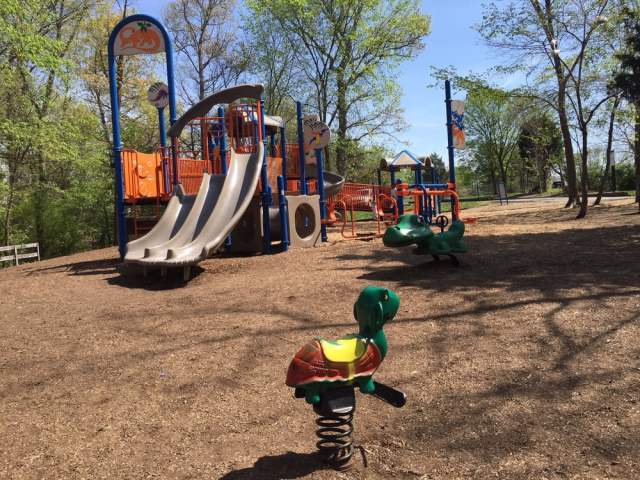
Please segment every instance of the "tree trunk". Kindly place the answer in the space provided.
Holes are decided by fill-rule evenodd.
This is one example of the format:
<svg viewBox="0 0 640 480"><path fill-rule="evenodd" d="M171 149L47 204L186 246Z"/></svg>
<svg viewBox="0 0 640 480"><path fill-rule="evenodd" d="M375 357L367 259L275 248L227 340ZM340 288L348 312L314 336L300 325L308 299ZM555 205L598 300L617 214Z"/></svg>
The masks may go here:
<svg viewBox="0 0 640 480"><path fill-rule="evenodd" d="M566 95L564 81L558 74L558 82L559 86L558 97L558 112L560 127L562 135L566 162L566 174L568 199L565 208L571 207L572 205L577 204L578 197L576 167L572 141L570 132L568 119L566 111Z"/></svg>
<svg viewBox="0 0 640 480"><path fill-rule="evenodd" d="M593 204L593 206L599 205L604 191L605 185L609 178L611 163L613 140L613 134L616 114L620 101L620 97L616 97L610 113L608 135L606 153L606 163L599 187L596 199Z"/></svg>
<svg viewBox="0 0 640 480"><path fill-rule="evenodd" d="M11 219L11 215L13 204L15 189L14 180L12 180L13 175L9 174L9 189L5 213L3 221L3 245L8 247L9 243L10 227Z"/></svg>
<svg viewBox="0 0 640 480"><path fill-rule="evenodd" d="M490 175L491 183L493 187L494 194L497 195L498 193L498 189L496 179L495 171L493 167L494 166L490 166Z"/></svg>
<svg viewBox="0 0 640 480"><path fill-rule="evenodd" d="M638 204L639 212L640 214L640 101L635 101L635 126L634 131L635 135L634 142L634 150L635 172L636 194L635 199Z"/></svg>
<svg viewBox="0 0 640 480"><path fill-rule="evenodd" d="M587 214L588 204L588 186L589 182L588 173L588 136L587 125L582 125L581 129L582 137L581 179L581 189L582 197L580 203L580 209L576 218L578 219L585 218Z"/></svg>
<svg viewBox="0 0 640 480"><path fill-rule="evenodd" d="M347 119L347 86L344 77L344 70L338 69L336 77L336 88L338 127L337 133L336 154L336 167L340 175L345 176L347 163L347 130L348 126Z"/></svg>

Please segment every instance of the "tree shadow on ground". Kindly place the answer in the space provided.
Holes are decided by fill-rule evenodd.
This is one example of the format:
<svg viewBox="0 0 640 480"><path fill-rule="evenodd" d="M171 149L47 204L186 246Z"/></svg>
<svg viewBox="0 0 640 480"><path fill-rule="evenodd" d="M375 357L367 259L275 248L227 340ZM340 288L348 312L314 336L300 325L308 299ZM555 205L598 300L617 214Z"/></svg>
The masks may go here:
<svg viewBox="0 0 640 480"><path fill-rule="evenodd" d="M265 456L258 459L252 467L247 468L230 472L221 477L221 480L284 480L302 478L316 471L326 468L317 453L310 454L306 454L291 452L285 454L272 456Z"/></svg>
<svg viewBox="0 0 640 480"><path fill-rule="evenodd" d="M433 261L430 257L412 254L413 246L396 249L383 247L370 251L340 255L335 258L345 262L344 268L359 271L366 270L356 278L378 282L393 282L403 286L419 287L434 292L499 287L515 292L533 291L552 294L574 288L594 288L608 290L615 294L615 288L640 286L638 279L640 227L634 225L585 229L572 229L556 232L493 236L472 236L467 239L470 253L457 255L462 266L456 267L444 257L439 262ZM356 262L352 267L347 266L347 262Z"/></svg>

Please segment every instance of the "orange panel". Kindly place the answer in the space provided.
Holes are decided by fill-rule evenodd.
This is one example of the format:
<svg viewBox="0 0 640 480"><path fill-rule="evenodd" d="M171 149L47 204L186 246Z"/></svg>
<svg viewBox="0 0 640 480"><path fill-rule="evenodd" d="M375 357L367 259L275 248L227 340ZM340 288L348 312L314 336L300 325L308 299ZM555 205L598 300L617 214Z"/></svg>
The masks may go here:
<svg viewBox="0 0 640 480"><path fill-rule="evenodd" d="M157 153L144 153L133 150L124 150L122 153L124 172L125 194L125 199L132 200L144 198L157 198L165 193L162 179L161 156Z"/></svg>

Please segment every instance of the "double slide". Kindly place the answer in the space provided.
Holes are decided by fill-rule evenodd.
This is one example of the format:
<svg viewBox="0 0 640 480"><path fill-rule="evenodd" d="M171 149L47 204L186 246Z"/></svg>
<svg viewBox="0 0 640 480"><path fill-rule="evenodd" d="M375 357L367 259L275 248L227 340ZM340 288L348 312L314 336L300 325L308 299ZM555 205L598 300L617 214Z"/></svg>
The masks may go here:
<svg viewBox="0 0 640 480"><path fill-rule="evenodd" d="M166 209L159 221L149 233L138 239L128 243L124 262L140 264L144 266L175 267L193 265L206 258L222 244L238 222L249 205L258 183L263 159L264 146L259 141L253 153L241 154L231 149L229 158L230 168L226 175L204 175L197 196L186 196L181 186L177 185ZM168 135L178 137L185 126L194 118L206 115L214 105L232 102L241 98L251 98L259 100L263 89L262 85L243 85L221 91L206 98L188 110L169 130Z"/></svg>
<svg viewBox="0 0 640 480"><path fill-rule="evenodd" d="M124 262L153 267L188 267L205 259L218 248L232 231L250 204L257 187L263 161L264 147L262 142L258 142L254 152L245 154L238 153L231 149L229 161L230 167L226 175L204 174L197 196L186 196L181 185L177 185L164 213L152 230L142 237L128 243ZM215 105L231 103L240 98L259 99L263 89L262 85L241 85L211 95L189 109L171 128L168 133L171 137L178 137L185 126L194 118L206 115ZM324 178L329 181L325 191L341 186L340 177L326 172Z"/></svg>

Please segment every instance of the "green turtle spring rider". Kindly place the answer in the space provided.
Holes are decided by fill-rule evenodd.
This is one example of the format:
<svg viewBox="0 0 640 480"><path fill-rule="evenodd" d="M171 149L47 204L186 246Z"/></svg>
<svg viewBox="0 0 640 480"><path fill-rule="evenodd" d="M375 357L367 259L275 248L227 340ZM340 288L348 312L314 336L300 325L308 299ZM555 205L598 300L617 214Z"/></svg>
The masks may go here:
<svg viewBox="0 0 640 480"><path fill-rule="evenodd" d="M372 395L398 408L405 405L406 394L373 380L373 375L387 354L388 346L383 328L385 323L393 319L399 309L399 297L390 289L368 285L360 294L354 306L353 314L359 326L359 333L344 336L336 340L314 339L302 347L295 355L287 372L286 385L295 388L295 398L303 398L311 405L318 416L316 420L318 441L317 446L325 461L335 469L342 470L349 468L353 450L351 435L353 430L352 421L355 410L355 386L363 393Z"/></svg>
<svg viewBox="0 0 640 480"><path fill-rule="evenodd" d="M414 244L418 247L414 250L414 254L425 255L431 255L435 260L439 260L441 255L449 256L453 264L458 266L459 262L455 254L468 252L468 248L463 239L466 225L460 220L456 218L446 232L445 228L448 224L448 218L443 215L438 216L434 223L440 227L441 232L437 234L434 233L421 215L413 214L406 214L399 217L397 224L387 228L383 237L384 245L390 247L401 247Z"/></svg>

